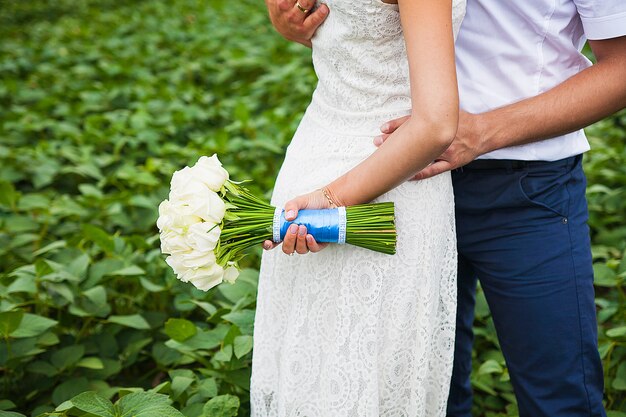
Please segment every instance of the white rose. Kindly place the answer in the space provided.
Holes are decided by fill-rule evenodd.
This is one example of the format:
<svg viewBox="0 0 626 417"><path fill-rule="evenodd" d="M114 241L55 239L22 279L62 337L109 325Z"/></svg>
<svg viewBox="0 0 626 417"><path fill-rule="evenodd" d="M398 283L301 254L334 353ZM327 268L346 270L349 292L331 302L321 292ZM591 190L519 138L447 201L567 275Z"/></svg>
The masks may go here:
<svg viewBox="0 0 626 417"><path fill-rule="evenodd" d="M177 215L192 215L201 218L202 220L214 223L221 223L225 213L226 205L220 196L215 192L210 190L206 185L194 180L184 182L180 181L181 187L172 188L170 195L171 212L170 216Z"/></svg>
<svg viewBox="0 0 626 417"><path fill-rule="evenodd" d="M192 225L202 221L203 218L193 213L193 207L175 199L170 201L164 200L159 207L159 217L157 220L157 226L161 232L174 231L180 234L186 233L187 229Z"/></svg>
<svg viewBox="0 0 626 417"><path fill-rule="evenodd" d="M167 230L162 232L160 236L161 242L161 249L162 253L168 254L172 254L185 253L189 252L193 249L187 242L184 235L179 234L175 231Z"/></svg>
<svg viewBox="0 0 626 417"><path fill-rule="evenodd" d="M215 254L212 251L208 252L190 251L192 252L186 253L175 254L180 260L181 265L184 267L193 269L205 267L215 264L216 260Z"/></svg>
<svg viewBox="0 0 626 417"><path fill-rule="evenodd" d="M202 222L190 226L185 236L184 237L185 245L197 251L206 252L213 251L218 243L221 231L218 225L207 222Z"/></svg>
<svg viewBox="0 0 626 417"><path fill-rule="evenodd" d="M214 264L211 266L189 270L185 273L181 279L185 282L191 282L196 287L201 290L206 291L222 282L224 271L220 265Z"/></svg>
<svg viewBox="0 0 626 417"><path fill-rule="evenodd" d="M170 181L171 190L181 190L186 189L189 183L195 182L192 168L187 166L182 169L174 172L172 176L171 183Z"/></svg>
<svg viewBox="0 0 626 417"><path fill-rule="evenodd" d="M171 255L173 256L168 256L165 261L171 267L173 271L177 274L178 278L182 280L182 278L186 272L190 270L189 268L183 266L180 257L176 255Z"/></svg>
<svg viewBox="0 0 626 417"><path fill-rule="evenodd" d="M228 266L224 271L224 275L223 280L230 283L234 283L239 275L239 270L234 266Z"/></svg>
<svg viewBox="0 0 626 417"><path fill-rule="evenodd" d="M216 154L210 157L202 156L194 166L200 174L198 179L201 181L213 191L219 191L229 177L228 172L223 167Z"/></svg>
<svg viewBox="0 0 626 417"><path fill-rule="evenodd" d="M171 203L166 199L160 203L158 208L159 216L157 220L157 226L160 231L168 227L170 223L171 209Z"/></svg>

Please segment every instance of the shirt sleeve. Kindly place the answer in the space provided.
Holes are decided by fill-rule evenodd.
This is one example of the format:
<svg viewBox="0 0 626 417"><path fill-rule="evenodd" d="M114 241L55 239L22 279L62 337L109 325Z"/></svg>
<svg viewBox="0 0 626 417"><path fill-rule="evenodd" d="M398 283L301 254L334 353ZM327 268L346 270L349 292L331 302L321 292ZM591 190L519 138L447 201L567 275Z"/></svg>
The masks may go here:
<svg viewBox="0 0 626 417"><path fill-rule="evenodd" d="M614 38L622 36L626 36L626 0L574 0L581 19L586 37L591 40L597 40Z"/></svg>

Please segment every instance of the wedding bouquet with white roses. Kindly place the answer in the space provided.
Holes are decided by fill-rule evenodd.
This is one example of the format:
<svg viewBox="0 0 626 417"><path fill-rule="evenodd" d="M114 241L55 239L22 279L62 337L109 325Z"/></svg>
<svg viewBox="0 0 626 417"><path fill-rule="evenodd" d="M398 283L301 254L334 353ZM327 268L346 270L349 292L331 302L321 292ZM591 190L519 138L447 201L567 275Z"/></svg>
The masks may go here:
<svg viewBox="0 0 626 417"><path fill-rule="evenodd" d="M224 281L233 283L239 275L238 261L244 257L247 249L261 244L266 240L281 241L291 223L304 224L318 242L346 243L389 254L395 253L396 237L393 202L358 205L333 209L299 211L297 218L291 222L286 220L282 209L273 207L267 202L255 196L239 183L230 180L228 172L223 168L217 156L201 157L195 165L175 172L172 177L169 198L160 203L157 224L160 234L162 252L168 255L166 261L181 281L191 283L198 288L205 291Z"/></svg>

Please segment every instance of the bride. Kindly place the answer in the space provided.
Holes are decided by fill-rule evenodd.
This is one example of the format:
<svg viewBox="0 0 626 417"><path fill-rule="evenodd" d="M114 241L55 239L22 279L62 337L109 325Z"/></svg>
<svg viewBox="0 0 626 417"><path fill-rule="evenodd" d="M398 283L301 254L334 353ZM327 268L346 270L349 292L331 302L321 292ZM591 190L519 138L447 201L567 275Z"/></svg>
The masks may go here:
<svg viewBox="0 0 626 417"><path fill-rule="evenodd" d="M291 142L275 185L272 204L286 209L288 219L296 218L298 209L352 205L372 201L394 201L398 239L396 256L386 255L351 246L317 244L303 226L292 225L283 243L283 253L313 253L302 256L286 256L278 250L263 253L255 324L251 396L252 415L317 417L444 416L453 360L456 287L456 257L453 196L449 174L422 181L405 182L445 150L455 135L458 117L458 97L454 59L454 39L464 12L464 0L400 0L398 5L375 0L327 0L331 12L312 40L313 61L319 81L311 102ZM383 122L411 113L412 117L377 150L372 143ZM293 13L310 13L314 0L292 1Z"/></svg>

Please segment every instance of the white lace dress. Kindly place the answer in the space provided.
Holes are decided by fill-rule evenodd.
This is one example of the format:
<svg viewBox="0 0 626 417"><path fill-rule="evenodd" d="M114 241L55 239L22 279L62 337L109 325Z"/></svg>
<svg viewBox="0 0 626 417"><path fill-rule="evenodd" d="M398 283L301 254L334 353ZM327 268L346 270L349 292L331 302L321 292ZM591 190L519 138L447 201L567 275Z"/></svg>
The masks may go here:
<svg viewBox="0 0 626 417"><path fill-rule="evenodd" d="M453 359L456 291L456 257L453 197L449 175L440 175L429 180L405 183L376 200L395 202L398 235L397 254L390 256L347 245L332 245L317 254L286 256L279 249L263 254L255 325L251 395L252 415L256 417L417 417L444 416ZM310 105L290 145L276 182L272 203L280 207L289 199L327 184L376 151L372 141L383 122L408 113L410 108L408 66L397 6L374 0L327 0L331 13L313 40L313 59L319 82ZM457 0L454 7L455 34L464 13L464 0Z"/></svg>

